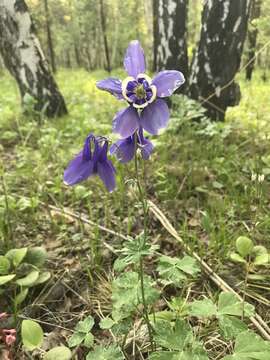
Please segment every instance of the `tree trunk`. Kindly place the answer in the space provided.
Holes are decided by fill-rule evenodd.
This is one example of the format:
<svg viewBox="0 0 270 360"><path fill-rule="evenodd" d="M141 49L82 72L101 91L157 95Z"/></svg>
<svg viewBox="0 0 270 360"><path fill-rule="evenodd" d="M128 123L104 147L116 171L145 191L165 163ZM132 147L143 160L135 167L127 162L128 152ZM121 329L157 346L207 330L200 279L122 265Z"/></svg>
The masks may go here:
<svg viewBox="0 0 270 360"><path fill-rule="evenodd" d="M251 0L251 5L250 22L249 26L247 40L248 38L248 65L246 69L246 79L250 81L252 79L252 75L255 65L255 59L256 49L258 30L258 29L255 23L254 25L254 20L258 19L260 16L261 12L262 0Z"/></svg>
<svg viewBox="0 0 270 360"><path fill-rule="evenodd" d="M54 50L52 37L51 30L51 23L49 9L48 4L48 0L44 0L45 18L46 23L47 39L50 60L51 66L53 73L56 73L57 69L56 68L55 55Z"/></svg>
<svg viewBox="0 0 270 360"><path fill-rule="evenodd" d="M107 65L107 69L105 69L109 72L111 72L110 56L109 51L107 36L106 27L106 19L104 5L103 0L100 0L100 10L101 28L103 37L105 53L106 61Z"/></svg>
<svg viewBox="0 0 270 360"><path fill-rule="evenodd" d="M239 70L244 42L246 37L248 20L250 7L250 0L208 0L205 3L202 15L202 25L199 45L193 59L190 81L190 94L192 98L202 100L203 105L207 108L208 116L215 120L224 120L227 107L237 105L240 100L240 86L234 82L235 73Z"/></svg>
<svg viewBox="0 0 270 360"><path fill-rule="evenodd" d="M59 116L67 113L67 109L63 98L53 78L50 73L39 42L33 30L33 24L27 6L23 0L0 0L0 52L4 61L5 65L18 84L23 102L26 94L31 95L35 100L35 110L44 112L49 117Z"/></svg>
<svg viewBox="0 0 270 360"><path fill-rule="evenodd" d="M154 50L154 71L159 71L163 69L170 69L181 70L187 79L188 75L188 66L187 43L187 22L188 0L153 0Z"/></svg>
<svg viewBox="0 0 270 360"><path fill-rule="evenodd" d="M79 48L75 42L74 45L74 49L75 57L78 69L79 68L83 65L82 64L81 59L80 52Z"/></svg>

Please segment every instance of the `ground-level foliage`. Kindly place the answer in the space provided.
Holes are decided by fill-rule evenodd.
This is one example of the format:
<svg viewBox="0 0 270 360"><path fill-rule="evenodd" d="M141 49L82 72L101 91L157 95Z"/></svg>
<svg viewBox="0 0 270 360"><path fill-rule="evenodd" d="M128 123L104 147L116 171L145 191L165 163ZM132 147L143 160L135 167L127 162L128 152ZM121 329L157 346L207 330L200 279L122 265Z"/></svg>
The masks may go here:
<svg viewBox="0 0 270 360"><path fill-rule="evenodd" d="M1 74L0 115L0 153L1 157L0 226L1 256L10 249L44 245L48 253L46 266L52 277L41 287L30 287L20 305L19 317L37 319L48 334L43 351L64 343L72 348L83 344L76 353L82 360L90 348L89 358L106 359L122 359L122 350L114 344L119 338L127 344L124 350L132 358L140 358L149 344L144 326L141 326L141 299L134 251L143 227L141 219L142 209L137 205L133 165L118 167L118 190L112 194L105 193L101 183L92 180L69 189L62 182L63 171L71 157L79 151L88 132L105 135L110 133L112 117L122 104L95 88L95 81L104 77L103 72L63 71L58 74L58 81L69 107L69 116L49 121L31 111L31 98L23 116L20 112L19 101L15 85L6 74ZM250 237L256 245L267 246L270 227L269 204L270 157L269 136L268 87L258 72L252 84L241 81L243 96L240 106L229 110L225 124L212 123L207 120L201 107L183 96L175 95L172 101L172 115L169 128L162 136L154 139L155 150L151 160L145 163L143 174L149 198L163 210L188 245L195 250L231 285L241 292L244 287L245 272L242 263L231 263L231 253L235 252L235 240L242 235ZM147 273L145 277L146 300L156 315L149 318L154 325L153 335L157 350L149 359L231 359L234 350L234 359L247 359L250 352L254 353L255 359L266 359L270 346L248 331L248 321L242 321L242 306L236 298L219 292L189 256L184 255L182 250L153 217L149 225L149 246L145 249ZM266 321L269 321L269 273L259 265L250 272L247 287L247 298ZM60 214L63 208L83 215L95 223L138 240L124 242L120 236L114 236L71 216ZM10 298L2 297L0 301L1 310L12 311ZM254 311L253 306L244 308L248 316ZM249 343L249 353L244 350ZM231 342L236 338L235 347Z"/></svg>

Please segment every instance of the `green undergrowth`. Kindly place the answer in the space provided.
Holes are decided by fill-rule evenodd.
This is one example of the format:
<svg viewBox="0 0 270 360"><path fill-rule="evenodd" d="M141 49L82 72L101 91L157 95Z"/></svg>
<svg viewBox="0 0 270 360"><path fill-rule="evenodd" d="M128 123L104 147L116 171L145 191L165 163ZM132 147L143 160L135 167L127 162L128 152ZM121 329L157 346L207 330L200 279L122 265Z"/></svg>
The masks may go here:
<svg viewBox="0 0 270 360"><path fill-rule="evenodd" d="M135 262L124 263L119 256L113 271L112 265L115 255L108 254L109 250L100 245L104 240L116 250L122 249L122 240L102 232L94 225L90 226L69 216L62 216L47 207L51 204L60 210L64 207L75 213L79 212L95 223L125 235L138 236L142 229L142 209L136 205L133 165L117 166L118 191L108 195L99 181L90 180L73 188L67 188L62 181L63 172L71 157L81 149L84 139L89 132L110 137L111 142L116 139L111 133L112 120L116 111L125 105L111 96L96 89L94 82L107 76L103 71L88 73L82 70L63 70L56 77L69 109L69 115L59 119L48 120L26 108L26 114L21 113L19 96L15 84L6 73L0 77L0 144L1 167L0 206L0 256L10 249L29 246L45 246L49 255L49 264L57 282L61 266L69 271L76 293L90 285L93 304L100 303L106 317L100 325L104 331L115 331L116 338L123 326L131 326L122 320L138 318L141 297L133 286L138 278L136 270L120 273ZM235 247L235 240L240 236L249 236L255 245L269 246L270 217L269 212L270 151L269 144L269 92L267 84L261 80L260 73L256 73L253 81L248 83L240 77L242 96L240 106L228 109L226 123L213 123L206 118L200 105L181 95L173 96L170 126L161 136L153 138L155 150L150 161L146 162L143 177L147 186L148 197L164 212L189 247L195 250L220 274L232 284L242 289L244 274L241 264L235 265L230 259ZM158 311L159 319L150 318L155 330L156 353L151 354L150 360L189 359L188 352L196 359L217 358L213 346L221 346L225 359L244 359L243 347L250 336L247 324L242 322L240 306L236 299L226 299L238 314L220 311L220 297L225 296L211 289L208 281L199 276L199 266L189 262L190 272L183 270L183 252L152 215L148 233L152 243L159 245L160 260L152 259L150 253L145 282L149 292L149 305ZM256 268L250 275L259 275L248 288L251 301L256 300L264 315L264 306L269 306L269 275L265 269ZM102 351L116 354L114 359L121 359L120 349L114 347L103 350L96 345L91 354L103 359ZM230 333L238 326L245 333L241 336L234 333L235 347L225 345ZM260 351L260 339L254 338L252 351ZM222 337L223 347L215 342L216 330ZM125 77L120 71L112 75ZM36 296L35 289L27 297ZM173 342L181 336L181 344ZM91 312L99 306L90 305ZM263 344L267 357L268 345ZM74 314L83 309L74 308ZM155 305L159 298L163 304ZM111 292L115 294L110 304ZM194 296L189 293L194 287Z"/></svg>

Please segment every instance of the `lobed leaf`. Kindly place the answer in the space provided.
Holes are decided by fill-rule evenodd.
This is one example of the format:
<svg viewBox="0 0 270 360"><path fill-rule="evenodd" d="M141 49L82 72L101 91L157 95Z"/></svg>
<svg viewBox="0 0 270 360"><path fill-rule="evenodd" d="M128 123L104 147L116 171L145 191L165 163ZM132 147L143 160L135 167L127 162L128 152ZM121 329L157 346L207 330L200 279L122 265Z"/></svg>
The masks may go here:
<svg viewBox="0 0 270 360"><path fill-rule="evenodd" d="M243 304L238 298L235 294L228 292L222 292L219 297L218 304L218 316L223 315L228 315L241 316L243 312ZM244 310L245 316L249 317L253 315L254 313L254 306L250 304L246 303L244 305Z"/></svg>
<svg viewBox="0 0 270 360"><path fill-rule="evenodd" d="M255 332L247 331L239 334L236 339L235 343L234 354L232 355L225 356L222 360L270 360L270 342L265 341L254 333Z"/></svg>
<svg viewBox="0 0 270 360"><path fill-rule="evenodd" d="M75 328L76 333L77 332L80 332L86 334L91 331L91 330L94 325L94 320L92 316L88 316L87 318L82 321L79 321Z"/></svg>
<svg viewBox="0 0 270 360"><path fill-rule="evenodd" d="M190 312L189 310L190 315L195 316L200 318L204 318L208 317L217 316L217 308L215 304L209 299L204 299L202 300L197 300L191 303L190 308Z"/></svg>
<svg viewBox="0 0 270 360"><path fill-rule="evenodd" d="M89 352L86 358L86 360L123 360L124 358L123 354L117 346L113 345L106 347L99 345L101 346L97 346L93 351Z"/></svg>
<svg viewBox="0 0 270 360"><path fill-rule="evenodd" d="M242 321L236 317L227 315L223 315L218 317L219 325L220 329L225 339L229 340L234 339L236 338L239 333L240 335L240 333L248 330L248 326Z"/></svg>

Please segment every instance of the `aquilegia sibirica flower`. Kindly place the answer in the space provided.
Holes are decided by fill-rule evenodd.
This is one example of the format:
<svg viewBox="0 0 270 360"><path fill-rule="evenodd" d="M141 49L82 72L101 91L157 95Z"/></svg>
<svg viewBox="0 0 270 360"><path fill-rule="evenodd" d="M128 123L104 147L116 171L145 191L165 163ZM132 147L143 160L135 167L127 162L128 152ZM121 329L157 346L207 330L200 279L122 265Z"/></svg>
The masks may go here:
<svg viewBox="0 0 270 360"><path fill-rule="evenodd" d="M159 130L167 126L169 119L169 110L167 104L163 98L168 97L185 82L184 76L181 72L173 70L167 70L159 72L152 80L145 72L146 68L144 52L138 40L134 40L129 45L124 60L124 66L129 76L121 82L118 78L110 78L97 82L97 88L107 91L121 100L126 100L128 103L128 107L118 112L114 118L113 123L113 132L120 134L121 139L111 146L110 153L116 156L120 162L125 163L131 161L134 156L137 149L140 150L142 158L148 160L153 150L153 145L151 141L144 137L143 130L153 135L158 134ZM108 147L108 140L103 137L96 137L92 134L89 134L85 141L84 148L70 163L64 173L64 182L68 185L74 185L94 175L98 175L102 180L108 191L113 191L115 187L115 169L110 161L107 157Z"/></svg>
<svg viewBox="0 0 270 360"><path fill-rule="evenodd" d="M146 68L144 52L138 40L134 40L129 44L124 60L124 66L129 76L121 82L118 78L110 78L97 82L97 88L107 91L121 100L127 100L129 107L118 112L115 117L113 123L113 131L120 134L121 138L128 138L134 134L140 127L153 135L158 134L159 130L167 126L169 118L169 110L166 102L161 98L171 96L175 90L179 88L185 81L183 74L179 71L171 70L160 71L152 80L145 72Z"/></svg>
<svg viewBox="0 0 270 360"><path fill-rule="evenodd" d="M115 187L115 169L111 161L107 159L108 145L108 140L101 136L96 137L92 134L89 134L86 139L83 149L70 163L64 173L64 182L68 185L74 185L84 180L93 175L98 175L101 179L109 192L113 191Z"/></svg>
<svg viewBox="0 0 270 360"><path fill-rule="evenodd" d="M122 163L126 163L132 160L134 156L137 149L139 149L144 160L148 160L152 152L154 147L151 141L144 137L142 128L138 129L138 134L135 133L131 136L127 138L118 140L116 143L111 146L110 151L111 154L115 154L118 160Z"/></svg>

